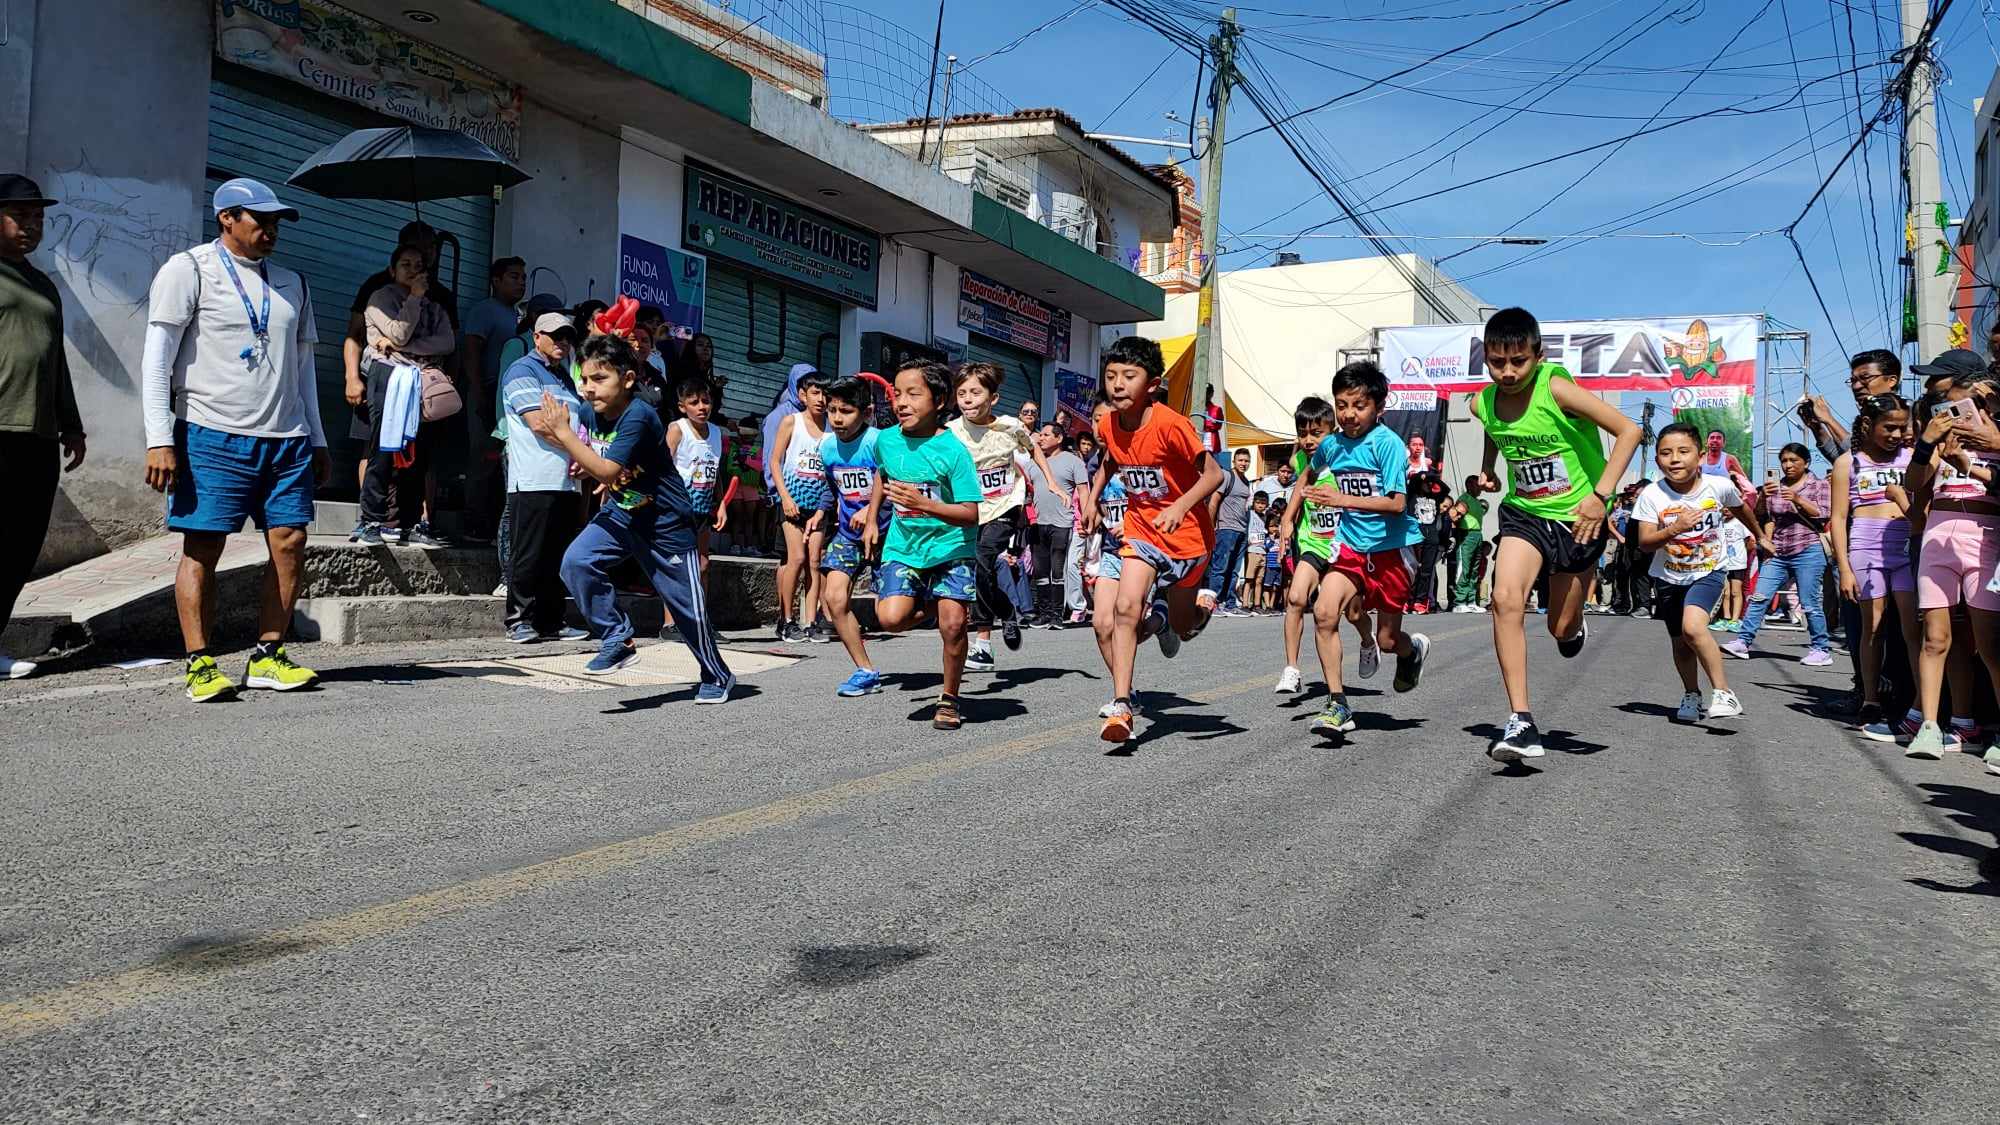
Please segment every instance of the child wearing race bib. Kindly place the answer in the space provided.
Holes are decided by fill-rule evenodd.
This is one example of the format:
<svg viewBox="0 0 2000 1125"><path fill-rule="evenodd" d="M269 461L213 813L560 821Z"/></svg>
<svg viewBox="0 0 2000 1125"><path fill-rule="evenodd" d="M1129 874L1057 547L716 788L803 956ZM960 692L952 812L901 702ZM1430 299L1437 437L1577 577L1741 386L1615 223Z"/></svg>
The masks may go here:
<svg viewBox="0 0 2000 1125"><path fill-rule="evenodd" d="M1320 734L1347 734L1356 728L1341 679L1340 625L1354 600L1376 613L1378 649L1398 655L1394 689L1404 693L1418 686L1429 645L1426 635L1403 633L1401 623L1416 565L1411 547L1421 539L1421 531L1405 510L1410 451L1395 433L1378 423L1388 395L1388 379L1372 361L1358 361L1342 367L1332 382L1336 428L1315 450L1297 491L1319 509L1338 512L1331 553L1314 592L1315 643L1330 697L1311 727Z"/></svg>
<svg viewBox="0 0 2000 1125"><path fill-rule="evenodd" d="M1006 648L1017 651L1022 643L1020 618L998 580L999 559L1019 542L1025 546L1027 480L1016 459L1029 456L1045 480L1053 481L1048 464L1029 429L1016 417L994 415L1003 373L997 365L976 360L959 366L953 395L960 415L947 424L949 431L965 445L972 458L981 489L976 571L977 600L973 606L972 625L978 632L968 651L967 671L992 671L995 666L991 645L992 625L1001 622ZM1070 501L1066 490L1056 488L1066 507Z"/></svg>
<svg viewBox="0 0 2000 1125"><path fill-rule="evenodd" d="M933 728L953 731L961 726L959 691L965 669L968 606L975 599L974 574L980 490L977 473L963 443L944 430L942 412L951 400L952 372L942 363L923 361L907 364L895 374L893 402L899 425L876 432L876 454L884 495L896 514L886 533L876 579L878 622L885 631L903 633L917 622L923 603L935 603L937 629L943 648L943 687L933 714Z"/></svg>
<svg viewBox="0 0 2000 1125"><path fill-rule="evenodd" d="M1940 729L1938 717L1949 663L1963 656L1953 650L1953 612L1964 606L1975 652L1991 682L2000 683L2000 653L1996 653L1995 629L2000 626L2000 594L1987 587L2000 562L2000 503L1988 493L2000 458L1964 448L1959 434L1981 428L1944 407L1948 403L1971 402L1974 417L1989 420L2000 405L2000 384L1989 377L1954 377L1941 391L1942 396L1910 456L1907 487L1913 518L1923 521L1916 573L1917 602L1922 618L1923 643L1917 669L1919 720L1916 730L1899 730L1910 739L1906 753L1911 758L1936 759L1946 750L1962 749L1965 734L1976 732L1970 699L1974 695L1972 669L1964 666L1952 678L1952 703L1962 718L1952 718L1950 735Z"/></svg>
<svg viewBox="0 0 2000 1125"><path fill-rule="evenodd" d="M652 407L635 397L640 362L628 343L617 335L591 337L582 347L577 393L595 414L590 429L609 434L601 452L571 429L569 410L548 391L530 421L539 438L559 444L580 470L609 491L605 503L563 554L563 582L602 642L598 653L584 668L587 675L614 673L638 659L630 617L619 607L610 572L629 559L637 563L671 614L702 675L695 699L698 704L726 704L736 681L724 661L707 610L694 529L699 520L667 448L665 428Z"/></svg>
<svg viewBox="0 0 2000 1125"><path fill-rule="evenodd" d="M1655 581L1654 617L1663 622L1672 640L1672 656L1685 691L1674 718L1683 723L1741 715L1744 709L1727 684L1722 653L1709 628L1710 616L1725 589L1729 548L1723 531L1731 520L1744 526L1748 537L1768 549L1770 545L1736 485L1730 478L1702 472L1700 434L1690 423L1672 423L1659 432L1655 460L1663 475L1638 496L1630 518L1640 550L1654 553L1650 573ZM1707 674L1713 690L1705 708L1699 688L1698 670Z"/></svg>
<svg viewBox="0 0 2000 1125"><path fill-rule="evenodd" d="M1833 511L1829 523L1842 596L1860 606L1860 661L1862 703L1856 721L1865 737L1894 742L1897 728L1882 716L1879 695L1882 655L1878 636L1887 604L1893 600L1912 664L1918 664L1921 643L1915 577L1909 554L1908 497L1903 483L1913 452L1905 445L1911 429L1909 405L1895 394L1866 396L1850 433L1854 449L1835 460L1829 479Z"/></svg>
<svg viewBox="0 0 2000 1125"><path fill-rule="evenodd" d="M819 621L819 557L824 541L824 529L812 531L817 513L827 505L828 493L819 451L826 418L825 389L830 380L818 371L808 371L797 381L802 409L780 421L769 452L779 469L772 474L780 504L786 554L777 574L779 610L778 640L784 641L822 643L830 639ZM805 581L804 598L795 604L802 575ZM801 620L812 620L810 630L797 623Z"/></svg>
<svg viewBox="0 0 2000 1125"><path fill-rule="evenodd" d="M1097 503L1097 530L1092 539L1087 572L1092 581L1092 623L1097 645L1108 668L1113 657L1117 623L1117 603L1123 574L1123 561L1120 554L1125 544L1123 530L1127 507L1126 491L1120 478L1114 473L1106 479ZM1113 411L1108 400L1098 391L1100 401L1093 413L1093 423ZM1115 697L1100 710L1100 718L1110 718L1117 703ZM1140 712L1135 701L1129 705L1135 719Z"/></svg>
<svg viewBox="0 0 2000 1125"><path fill-rule="evenodd" d="M694 513L701 518L697 524L697 543L704 575L708 565L710 532L723 530L727 523L728 506L738 487L734 476L724 479L728 450L727 437L719 425L712 424L714 390L705 377L696 374L683 380L674 390L680 416L669 429L666 442L689 494Z"/></svg>
<svg viewBox="0 0 2000 1125"><path fill-rule="evenodd" d="M1548 582L1547 623L1561 655L1571 659L1579 653L1588 634L1582 612L1587 590L1602 550L1609 500L1639 443L1640 426L1595 396L1582 390L1563 367L1547 362L1538 321L1527 310L1516 307L1498 311L1484 326L1484 360L1493 382L1475 397L1472 411L1487 432L1479 490L1500 491L1494 475L1502 455L1508 463L1510 482L1500 508L1498 553L1493 567L1491 609L1496 653L1510 709L1502 734L1488 747L1488 756L1505 763L1545 754L1531 710L1524 619L1528 594L1546 574ZM1610 456L1605 455L1599 431L1615 438Z"/></svg>
<svg viewBox="0 0 2000 1125"><path fill-rule="evenodd" d="M1305 620L1316 598L1321 576L1331 568L1335 532L1340 516L1340 509L1312 503L1305 498L1313 456L1333 427L1335 412L1331 403L1317 396L1307 396L1295 408L1296 449L1291 462L1295 482L1278 514L1282 548L1290 550L1293 563L1288 584L1284 584L1284 639L1285 665L1273 692L1280 695L1299 694L1303 689L1303 678L1298 666ZM1359 633L1358 670L1361 679L1372 678L1379 666L1379 650L1375 643L1373 622L1359 600L1350 602L1350 618Z"/></svg>
<svg viewBox="0 0 2000 1125"><path fill-rule="evenodd" d="M880 691L881 680L868 656L859 625L850 605L853 579L871 567L890 513L882 506L882 480L877 457L878 433L868 425L874 408L874 389L861 378L843 377L826 388L828 431L821 439L820 453L835 507L814 517L816 521L830 516L833 524L820 559L822 597L826 612L857 670L836 690L840 697L856 697Z"/></svg>
<svg viewBox="0 0 2000 1125"><path fill-rule="evenodd" d="M1113 409L1099 421L1097 433L1104 455L1083 507L1083 527L1095 527L1101 493L1114 473L1124 487L1126 504L1115 615L1106 661L1112 678L1113 701L1103 715L1102 740L1124 743L1133 734L1133 682L1137 645L1147 635L1157 639L1163 656L1170 658L1206 625L1217 598L1202 585L1215 536L1206 499L1223 484L1223 470L1205 451L1189 420L1154 399L1164 388L1164 362L1158 343L1141 337L1122 337L1102 352L1100 383Z"/></svg>

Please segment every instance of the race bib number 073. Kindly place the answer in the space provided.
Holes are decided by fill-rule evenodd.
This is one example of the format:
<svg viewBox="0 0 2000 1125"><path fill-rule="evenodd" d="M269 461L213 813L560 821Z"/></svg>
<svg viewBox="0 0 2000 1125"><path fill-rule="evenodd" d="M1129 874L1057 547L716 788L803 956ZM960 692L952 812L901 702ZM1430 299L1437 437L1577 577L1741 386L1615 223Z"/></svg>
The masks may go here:
<svg viewBox="0 0 2000 1125"><path fill-rule="evenodd" d="M1126 466L1121 469L1121 481L1130 497L1163 498L1166 494L1166 482L1164 472L1158 466Z"/></svg>

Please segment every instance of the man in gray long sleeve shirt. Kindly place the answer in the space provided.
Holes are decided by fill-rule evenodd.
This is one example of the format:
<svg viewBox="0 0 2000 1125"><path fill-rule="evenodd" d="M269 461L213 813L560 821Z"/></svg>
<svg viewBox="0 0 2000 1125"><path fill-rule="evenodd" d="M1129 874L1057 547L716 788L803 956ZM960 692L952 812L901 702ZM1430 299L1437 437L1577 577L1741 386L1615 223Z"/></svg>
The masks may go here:
<svg viewBox="0 0 2000 1125"><path fill-rule="evenodd" d="M229 536L250 520L265 533L272 572L263 589L258 646L247 661L246 686L286 691L313 685L317 675L289 660L282 645L303 571L306 530L313 517L315 486L326 481L329 465L319 413L313 349L316 339L310 295L301 275L269 262L281 220L299 218L262 183L239 178L219 186L212 201L221 237L170 258L152 282L142 381L148 485L169 495L167 529L183 533L183 553L176 579L176 600L187 656L187 689L190 700L204 702L234 694L238 686L223 674L209 652L208 618L215 568Z"/></svg>

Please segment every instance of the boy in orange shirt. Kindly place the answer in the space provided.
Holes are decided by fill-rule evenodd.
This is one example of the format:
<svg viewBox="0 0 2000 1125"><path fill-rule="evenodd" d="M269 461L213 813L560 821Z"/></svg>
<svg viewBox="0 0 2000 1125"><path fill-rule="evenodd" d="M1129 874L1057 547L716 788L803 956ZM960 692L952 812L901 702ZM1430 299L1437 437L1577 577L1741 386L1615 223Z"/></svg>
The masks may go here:
<svg viewBox="0 0 2000 1125"><path fill-rule="evenodd" d="M1113 702L1105 710L1101 739L1121 744L1133 733L1132 687L1137 646L1144 637L1156 637L1164 657L1173 658L1183 640L1192 639L1206 624L1217 599L1202 584L1215 536L1206 499L1223 484L1223 470L1207 453L1188 419L1153 400L1163 388L1164 362L1157 342L1126 336L1103 351L1100 387L1113 408L1096 425L1104 457L1082 506L1082 530L1087 535L1097 522L1097 500L1112 472L1117 472L1126 500L1115 621L1106 660L1113 682Z"/></svg>

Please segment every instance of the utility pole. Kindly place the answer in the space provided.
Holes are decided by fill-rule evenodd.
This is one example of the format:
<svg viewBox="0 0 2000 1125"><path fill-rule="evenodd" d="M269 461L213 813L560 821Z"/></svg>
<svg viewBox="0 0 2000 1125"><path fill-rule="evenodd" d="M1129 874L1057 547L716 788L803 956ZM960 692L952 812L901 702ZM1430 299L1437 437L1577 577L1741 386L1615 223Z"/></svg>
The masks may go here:
<svg viewBox="0 0 2000 1125"><path fill-rule="evenodd" d="M1208 388L1222 389L1221 349L1214 335L1217 280L1216 248L1219 221L1227 111L1231 86L1235 78L1233 62L1235 40L1239 32L1233 7L1222 11L1217 33L1209 42L1214 68L1210 99L1212 118L1201 147L1202 179L1201 280L1198 301L1198 315L1189 403L1190 412L1200 409Z"/></svg>
<svg viewBox="0 0 2000 1125"><path fill-rule="evenodd" d="M1946 231L1939 225L1937 211L1945 196L1937 141L1935 71L1928 57L1914 60L1905 94L1905 163L1912 222L1916 235L1911 257L1919 362L1927 362L1948 349L1952 309L1954 271L1937 272L1938 255L1950 245ZM1929 42L1922 40L1930 4L1925 0L1901 0L1900 8L1904 50L1929 53Z"/></svg>

